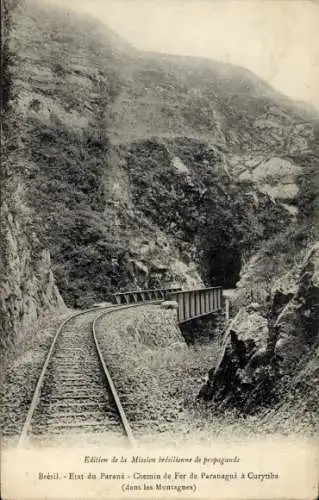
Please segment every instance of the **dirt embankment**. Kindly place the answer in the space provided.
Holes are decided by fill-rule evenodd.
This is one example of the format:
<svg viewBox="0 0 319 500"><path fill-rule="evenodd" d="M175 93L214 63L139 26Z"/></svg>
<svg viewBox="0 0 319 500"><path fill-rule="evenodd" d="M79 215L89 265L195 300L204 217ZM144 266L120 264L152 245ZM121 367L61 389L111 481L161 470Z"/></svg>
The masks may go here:
<svg viewBox="0 0 319 500"><path fill-rule="evenodd" d="M98 338L103 354L121 398L123 406L135 433L142 436L148 433L178 433L185 434L199 427L195 414L195 402L198 389L203 381L207 370L216 360L217 350L213 342L208 346L187 346L176 323L176 311L163 310L157 305L148 305L104 316L98 323Z"/></svg>

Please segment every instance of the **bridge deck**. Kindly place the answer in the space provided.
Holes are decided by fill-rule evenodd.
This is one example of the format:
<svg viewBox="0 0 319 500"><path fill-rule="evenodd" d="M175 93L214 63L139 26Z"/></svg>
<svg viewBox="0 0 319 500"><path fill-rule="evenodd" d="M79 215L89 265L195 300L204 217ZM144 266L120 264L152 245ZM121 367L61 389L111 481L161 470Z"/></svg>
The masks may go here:
<svg viewBox="0 0 319 500"><path fill-rule="evenodd" d="M206 288L174 292L170 294L170 300L175 300L178 304L178 322L182 323L198 317L220 311L223 307L223 291L222 287L214 287L210 288Z"/></svg>

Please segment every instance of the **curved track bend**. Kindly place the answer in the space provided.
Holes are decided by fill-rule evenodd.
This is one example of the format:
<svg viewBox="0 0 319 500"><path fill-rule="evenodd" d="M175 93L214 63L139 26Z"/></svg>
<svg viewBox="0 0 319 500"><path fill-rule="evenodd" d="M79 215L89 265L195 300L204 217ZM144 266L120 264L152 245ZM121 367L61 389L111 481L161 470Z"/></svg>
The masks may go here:
<svg viewBox="0 0 319 500"><path fill-rule="evenodd" d="M42 369L18 444L21 448L31 437L67 435L81 433L104 433L110 431L120 432L125 434L131 446L135 446L132 432L109 372L101 354L95 331L95 323L101 316L117 311L133 307L145 306L145 302L130 305L91 309L77 313L66 319L60 326L53 340Z"/></svg>

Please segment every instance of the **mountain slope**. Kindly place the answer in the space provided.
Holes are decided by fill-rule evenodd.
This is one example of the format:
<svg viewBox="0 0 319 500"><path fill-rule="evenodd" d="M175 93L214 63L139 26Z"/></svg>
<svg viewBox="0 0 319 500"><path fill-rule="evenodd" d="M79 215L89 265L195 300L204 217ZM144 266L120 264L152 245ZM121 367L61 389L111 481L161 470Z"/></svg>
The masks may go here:
<svg viewBox="0 0 319 500"><path fill-rule="evenodd" d="M296 158L297 167L291 174L294 182L307 166L316 138L316 118L313 113L289 101L247 70L211 61L138 52L98 21L61 9L28 2L25 8L16 8L9 46L16 60L12 68L12 82L17 129L24 152L24 163L21 178L32 220L33 229L43 247L49 249L58 286L67 304L81 306L106 297L116 289L138 286L154 286L176 279L188 286L201 283L234 286L239 277L241 265L275 233L292 223L294 215L264 189L260 192L249 167L254 160L261 166L274 158ZM289 206L297 203L295 194L288 202ZM266 176L264 186L272 175L269 167ZM244 170L249 170L249 175L239 178Z"/></svg>
<svg viewBox="0 0 319 500"><path fill-rule="evenodd" d="M112 122L111 131L115 140L124 141L152 135L184 135L219 143L231 151L261 151L286 152L307 149L309 141L312 137L312 128L308 121L315 117L293 105L288 99L281 95L260 79L245 69L222 63L201 59L143 53L139 53L126 64L125 79L121 91L112 109Z"/></svg>

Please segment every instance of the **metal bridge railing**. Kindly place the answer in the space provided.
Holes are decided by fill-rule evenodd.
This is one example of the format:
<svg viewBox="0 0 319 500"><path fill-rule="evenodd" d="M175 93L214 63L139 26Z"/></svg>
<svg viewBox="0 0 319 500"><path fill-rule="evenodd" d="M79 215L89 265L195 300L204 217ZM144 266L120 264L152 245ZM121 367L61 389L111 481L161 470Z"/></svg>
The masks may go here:
<svg viewBox="0 0 319 500"><path fill-rule="evenodd" d="M192 290L170 292L169 299L175 301L176 301L179 307L177 311L178 322L182 323L201 316L220 311L223 307L223 291L222 287L215 287L211 288L207 288Z"/></svg>
<svg viewBox="0 0 319 500"><path fill-rule="evenodd" d="M117 304L127 304L147 301L158 300L165 300L171 293L182 289L174 287L174 288L155 289L145 290L138 290L125 292L121 292L113 294L113 302Z"/></svg>

